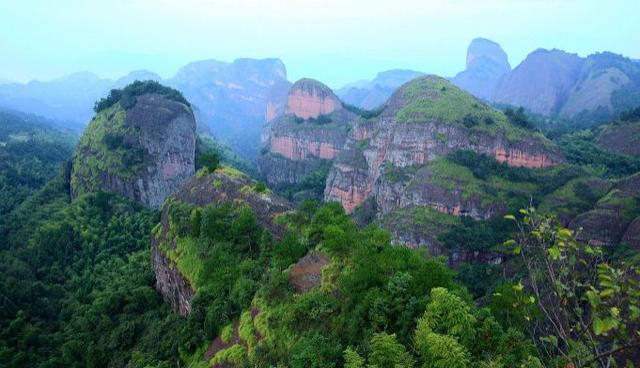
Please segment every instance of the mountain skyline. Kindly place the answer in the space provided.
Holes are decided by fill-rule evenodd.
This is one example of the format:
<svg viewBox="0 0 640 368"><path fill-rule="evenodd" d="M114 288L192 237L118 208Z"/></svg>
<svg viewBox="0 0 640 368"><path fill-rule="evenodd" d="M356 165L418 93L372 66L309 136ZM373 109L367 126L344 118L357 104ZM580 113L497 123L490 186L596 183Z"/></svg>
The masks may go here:
<svg viewBox="0 0 640 368"><path fill-rule="evenodd" d="M88 3L72 0L52 4L39 0L5 3L0 18L0 49L6 57L0 63L0 79L22 82L33 79L47 80L77 71L89 70L104 78L115 78L135 69L148 69L168 79L180 66L194 60L213 59L230 61L238 57L262 58L279 57L288 67L290 80L308 76L323 81L334 89L359 79L372 79L380 70L411 69L449 77L463 69L465 47L474 37L484 37L500 43L510 57L510 63L517 66L531 50L538 48L571 50L582 56L606 50L637 59L640 55L635 45L640 42L640 26L626 15L640 12L640 4L633 1L616 1L616 6L600 7L596 1L581 2L572 0L561 3L529 0L509 2L497 0L483 3L462 0L439 4L429 1L409 0L397 3L355 1L343 3L334 0L293 3L285 1L225 0L189 0L185 2L139 0L128 2L117 0L104 4ZM322 24L311 19L324 19Z"/></svg>

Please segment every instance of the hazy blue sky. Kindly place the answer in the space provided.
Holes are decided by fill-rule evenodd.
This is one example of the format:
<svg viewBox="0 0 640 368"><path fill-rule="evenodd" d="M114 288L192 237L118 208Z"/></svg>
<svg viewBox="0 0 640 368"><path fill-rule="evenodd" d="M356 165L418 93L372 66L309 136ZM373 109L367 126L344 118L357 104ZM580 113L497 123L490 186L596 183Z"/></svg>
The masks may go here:
<svg viewBox="0 0 640 368"><path fill-rule="evenodd" d="M170 78L180 66L190 61L209 58L229 61L237 57L279 57L285 62L291 80L306 76L316 78L334 87L359 79L369 79L378 71L393 68L408 68L449 76L463 69L467 46L471 39L480 36L499 42L508 54L513 67L535 48L558 48L584 55L598 51L607 50L640 59L640 0L614 0L600 1L578 0L461 0L439 1L415 0L312 0L296 1L248 0L0 0L0 80L48 79L76 71L92 71L104 77L117 77L133 69L145 68Z"/></svg>

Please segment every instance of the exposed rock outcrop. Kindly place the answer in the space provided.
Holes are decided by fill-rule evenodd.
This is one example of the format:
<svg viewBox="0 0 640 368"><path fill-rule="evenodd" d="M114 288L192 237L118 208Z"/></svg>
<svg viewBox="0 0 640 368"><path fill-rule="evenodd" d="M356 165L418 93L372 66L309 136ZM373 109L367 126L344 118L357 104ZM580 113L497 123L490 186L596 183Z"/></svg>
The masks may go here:
<svg viewBox="0 0 640 368"><path fill-rule="evenodd" d="M479 98L488 99L492 98L496 87L501 78L511 70L507 55L498 43L482 38L476 38L470 44L467 51L466 67L465 71L458 73L455 77L451 79L452 83L464 89Z"/></svg>
<svg viewBox="0 0 640 368"><path fill-rule="evenodd" d="M449 215L468 215L481 220L503 212L506 208L497 195L484 192L467 169L459 167L443 159L447 154L460 150L468 150L487 155L513 166L540 168L562 163L564 159L558 149L540 135L514 126L503 114L487 106L442 78L433 75L411 81L396 91L378 117L359 120L351 131L344 149L339 153L327 179L324 200L340 202L347 212L351 213L369 198L375 200L381 224L393 232L400 241L415 246L431 245L438 232L426 225L421 228L430 230L423 236L413 236L413 230L402 233L393 217L400 221L404 215L397 214L399 209L427 208Z"/></svg>
<svg viewBox="0 0 640 368"><path fill-rule="evenodd" d="M640 157L640 121L636 121L634 122L623 122L606 126L602 132L596 137L596 144L601 148L607 151L629 156Z"/></svg>
<svg viewBox="0 0 640 368"><path fill-rule="evenodd" d="M322 270L330 261L329 257L319 252L311 252L299 260L290 268L289 275L290 282L298 293L304 293L321 284L322 278Z"/></svg>
<svg viewBox="0 0 640 368"><path fill-rule="evenodd" d="M343 107L340 101L327 86L319 82L308 79L302 79L294 84L290 89L288 95L288 101L285 114L275 119L268 127L268 131L263 141L264 148L258 160L258 171L268 184L276 187L300 183L304 177L314 170L324 161L334 159L345 143L349 127L357 117Z"/></svg>
<svg viewBox="0 0 640 368"><path fill-rule="evenodd" d="M631 247L635 249L640 249L640 215L629 225L622 239L622 241Z"/></svg>
<svg viewBox="0 0 640 368"><path fill-rule="evenodd" d="M321 115L326 115L331 113L340 106L340 102L330 88L317 81L310 79L301 79L295 83L289 90L286 111L286 113L291 114L303 119L316 118Z"/></svg>
<svg viewBox="0 0 640 368"><path fill-rule="evenodd" d="M114 192L143 203L152 208L159 208L164 201L180 184L194 173L196 130L196 123L191 109L183 103L169 99L157 94L148 94L136 97L137 103L127 111L118 103L98 113L91 122L85 131L74 156L71 177L72 196L100 190Z"/></svg>
<svg viewBox="0 0 640 368"><path fill-rule="evenodd" d="M171 230L169 210L174 203L183 203L197 207L218 206L229 203L249 206L255 215L258 223L270 232L277 240L283 236L285 229L275 221L276 216L292 210L291 204L285 200L267 190L259 192L254 189L256 182L237 170L226 167L220 167L213 173L206 175L197 174L189 179L174 193L167 200L162 208L161 221L152 238L153 248L153 266L156 277L156 287L165 300L181 315L188 315L191 311L191 300L197 290L169 255L170 251L176 248L176 238Z"/></svg>

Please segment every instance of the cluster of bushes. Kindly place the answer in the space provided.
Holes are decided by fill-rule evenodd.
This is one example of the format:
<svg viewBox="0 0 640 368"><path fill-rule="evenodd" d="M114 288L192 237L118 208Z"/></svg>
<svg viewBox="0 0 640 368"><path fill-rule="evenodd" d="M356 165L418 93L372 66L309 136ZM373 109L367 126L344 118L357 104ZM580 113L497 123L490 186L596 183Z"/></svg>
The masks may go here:
<svg viewBox="0 0 640 368"><path fill-rule="evenodd" d="M382 105L372 110L365 109L343 102L342 105L344 109L355 114L360 116L365 119L368 119L376 117L380 115L384 109L386 105Z"/></svg>
<svg viewBox="0 0 640 368"><path fill-rule="evenodd" d="M527 129L531 130L535 129L535 125L531 122L525 113L523 107L519 107L518 109L514 110L511 108L504 109L504 113L511 123L517 126Z"/></svg>
<svg viewBox="0 0 640 368"><path fill-rule="evenodd" d="M583 131L566 135L558 140L558 144L569 162L589 168L597 174L610 178L614 178L632 175L640 170L640 159L601 150L594 142L595 135L593 131Z"/></svg>
<svg viewBox="0 0 640 368"><path fill-rule="evenodd" d="M626 111L622 113L621 112L620 119L622 121L636 121L640 120L640 106L634 109Z"/></svg>
<svg viewBox="0 0 640 368"><path fill-rule="evenodd" d="M149 80L150 81L136 81L122 89L112 89L107 97L101 99L94 104L94 111L97 113L110 107L117 103L120 103L121 107L126 110L130 109L136 105L136 97L147 94L158 94L170 99L184 104L190 106L189 102L184 98L180 91L164 86L157 82Z"/></svg>
<svg viewBox="0 0 640 368"><path fill-rule="evenodd" d="M198 136L196 142L195 166L196 170L206 166L211 171L216 169L221 163L235 168L250 175L255 174L255 165L240 157L226 145L215 138L203 136Z"/></svg>
<svg viewBox="0 0 640 368"><path fill-rule="evenodd" d="M311 117L306 119L301 117L296 116L295 115L294 120L296 124L301 124L305 122L307 122L311 124L322 125L330 124L332 121L330 115L325 114L321 114L315 118Z"/></svg>

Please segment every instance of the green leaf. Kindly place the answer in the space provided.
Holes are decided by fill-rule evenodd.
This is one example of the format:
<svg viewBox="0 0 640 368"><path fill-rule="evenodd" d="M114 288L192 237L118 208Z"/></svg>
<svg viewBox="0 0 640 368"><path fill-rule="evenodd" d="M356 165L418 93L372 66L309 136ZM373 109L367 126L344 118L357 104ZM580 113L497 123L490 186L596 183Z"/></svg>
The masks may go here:
<svg viewBox="0 0 640 368"><path fill-rule="evenodd" d="M513 285L513 289L517 291L522 291L524 288L524 286L520 280L518 283L519 284Z"/></svg>
<svg viewBox="0 0 640 368"><path fill-rule="evenodd" d="M515 216L511 215L505 215L504 218L506 220L510 220L515 221L516 217L515 219Z"/></svg>
<svg viewBox="0 0 640 368"><path fill-rule="evenodd" d="M600 298L596 292L589 290L590 291L586 291L585 295L588 300L590 305L594 308L599 304L600 300Z"/></svg>
<svg viewBox="0 0 640 368"><path fill-rule="evenodd" d="M572 234L571 230L564 228L563 228L558 231L558 235L562 237L567 238L571 236Z"/></svg>
<svg viewBox="0 0 640 368"><path fill-rule="evenodd" d="M609 288L602 290L599 294L601 297L605 298L614 294L615 292L615 290L610 288Z"/></svg>
<svg viewBox="0 0 640 368"><path fill-rule="evenodd" d="M548 249L548 252L552 259L556 260L560 259L561 253L558 247L557 246L553 246Z"/></svg>
<svg viewBox="0 0 640 368"><path fill-rule="evenodd" d="M593 321L593 330L596 335L602 335L615 328L617 328L619 322L617 319L609 318L604 319L596 318Z"/></svg>

